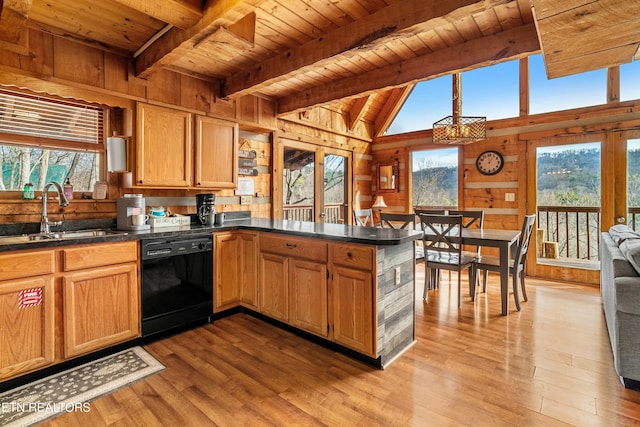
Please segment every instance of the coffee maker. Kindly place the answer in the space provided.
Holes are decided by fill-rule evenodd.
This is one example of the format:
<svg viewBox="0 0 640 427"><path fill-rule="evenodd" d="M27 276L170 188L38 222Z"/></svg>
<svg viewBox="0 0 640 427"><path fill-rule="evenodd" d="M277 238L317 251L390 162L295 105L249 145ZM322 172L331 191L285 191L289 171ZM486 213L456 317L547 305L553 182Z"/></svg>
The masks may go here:
<svg viewBox="0 0 640 427"><path fill-rule="evenodd" d="M117 199L117 230L146 230L150 229L150 225L145 223L137 225L133 223L132 216L145 215L145 200L142 194L127 194Z"/></svg>
<svg viewBox="0 0 640 427"><path fill-rule="evenodd" d="M203 194L196 194L196 202L197 216L200 221L203 225L213 226L215 221L215 194L207 193Z"/></svg>

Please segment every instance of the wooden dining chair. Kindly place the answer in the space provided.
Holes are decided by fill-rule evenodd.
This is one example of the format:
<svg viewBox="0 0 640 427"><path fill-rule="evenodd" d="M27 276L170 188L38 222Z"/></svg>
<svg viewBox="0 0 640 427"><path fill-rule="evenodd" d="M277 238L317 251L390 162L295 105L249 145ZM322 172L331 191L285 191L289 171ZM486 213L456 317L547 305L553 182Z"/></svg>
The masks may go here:
<svg viewBox="0 0 640 427"><path fill-rule="evenodd" d="M380 224L382 228L405 229L416 230L416 215L412 213L404 214L406 213L384 213L380 212ZM420 262L424 260L424 252L423 247L418 245L416 240L414 251L415 261Z"/></svg>
<svg viewBox="0 0 640 427"><path fill-rule="evenodd" d="M419 215L422 214L445 215L447 214L446 209L438 209L418 208L414 208L414 212L417 218L417 222L420 223ZM435 289L439 286L440 278L440 274L438 270L434 269L427 271L425 266L425 276L429 276L431 281L430 288ZM424 254L424 248L421 239L417 244L418 250Z"/></svg>
<svg viewBox="0 0 640 427"><path fill-rule="evenodd" d="M443 215L419 214L423 233L423 242L425 253L425 272L432 270L430 269L457 271L458 275L458 308L461 304L461 274L463 269L468 268L470 282L475 284L476 276L476 265L477 257L463 254L461 240L463 225L462 215ZM425 273L425 284L423 294L423 299L427 298L429 279Z"/></svg>
<svg viewBox="0 0 640 427"><path fill-rule="evenodd" d="M484 222L484 210L448 210L449 215L459 215L463 216L462 223L463 228L472 229L482 229ZM473 256L480 257L480 246L475 246L469 247L468 245L463 248L463 254L469 256ZM475 293L472 297L475 301ZM466 249L472 249L470 250L464 250ZM476 287L478 284L476 282Z"/></svg>
<svg viewBox="0 0 640 427"><path fill-rule="evenodd" d="M509 261L509 273L512 277L513 281L513 290L516 308L519 312L521 310L518 292L518 277L519 279L524 301L528 301L525 286L525 263L536 215L533 214L525 216L522 227L520 236L515 250L511 251L512 257ZM477 269L483 271L483 291L486 292L488 271L500 272L500 266L499 257L495 256L481 256L477 263Z"/></svg>
<svg viewBox="0 0 640 427"><path fill-rule="evenodd" d="M354 221L354 225L361 226L365 226L374 227L373 218L373 213L372 209L358 209L353 211Z"/></svg>

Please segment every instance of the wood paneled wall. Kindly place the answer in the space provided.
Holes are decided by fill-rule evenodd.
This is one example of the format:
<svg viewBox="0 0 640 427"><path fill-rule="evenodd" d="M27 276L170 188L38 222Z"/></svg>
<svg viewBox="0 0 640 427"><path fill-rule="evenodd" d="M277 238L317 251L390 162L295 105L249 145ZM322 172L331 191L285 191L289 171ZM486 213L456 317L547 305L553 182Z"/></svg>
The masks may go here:
<svg viewBox="0 0 640 427"><path fill-rule="evenodd" d="M128 111L132 117L136 102L147 102L206 115L237 121L242 129L258 130L264 135L257 140L241 139L240 147L257 151L259 175L253 178L256 192L250 205L241 205L233 190L215 191L220 201L219 211L251 210L256 217L271 217L271 145L268 134L276 129L275 102L254 96L246 96L235 102L222 99L218 96L219 82L203 80L182 74L160 70L148 79L135 78L128 58L30 28L27 47L24 51L0 49L0 84L58 96L79 99L113 107L112 112ZM53 201L48 205L52 220L67 219L116 218L116 198L125 193L141 193L145 196L174 197L192 196L203 191L189 190L121 189L118 175L109 173L106 178L109 183L109 199L100 201L72 200L70 206L61 211ZM4 192L0 201L0 223L23 222L36 222L40 221L41 201L20 201L21 192ZM114 129L119 134L128 136L131 144L136 144L133 124L123 124L125 114L112 114L112 121L105 130L109 136ZM195 213L193 207L173 206L172 211L178 213Z"/></svg>

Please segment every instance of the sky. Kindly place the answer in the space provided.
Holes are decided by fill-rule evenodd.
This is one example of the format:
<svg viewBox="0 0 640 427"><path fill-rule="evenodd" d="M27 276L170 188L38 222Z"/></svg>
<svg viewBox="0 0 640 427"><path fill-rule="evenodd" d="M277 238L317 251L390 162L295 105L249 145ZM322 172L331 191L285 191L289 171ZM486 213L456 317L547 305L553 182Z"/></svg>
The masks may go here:
<svg viewBox="0 0 640 427"><path fill-rule="evenodd" d="M517 117L519 113L519 60L514 60L462 73L463 115L470 116L486 116L488 120ZM563 110L606 103L606 70L604 69L548 80L541 55L534 55L530 58L530 114L536 114L546 112ZM434 122L452 114L451 90L452 80L451 75L421 82L416 85L390 127L388 135L432 128ZM620 66L621 92L621 101L640 99L640 60ZM435 166L457 165L457 148L446 148L435 150L430 150L429 157ZM414 164L425 157L416 152L414 156Z"/></svg>

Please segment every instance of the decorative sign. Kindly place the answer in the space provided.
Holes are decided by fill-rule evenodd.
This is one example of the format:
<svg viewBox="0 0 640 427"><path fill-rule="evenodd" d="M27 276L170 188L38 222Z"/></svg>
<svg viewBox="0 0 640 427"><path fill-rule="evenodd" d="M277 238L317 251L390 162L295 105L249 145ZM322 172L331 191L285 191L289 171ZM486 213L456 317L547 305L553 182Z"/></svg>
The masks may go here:
<svg viewBox="0 0 640 427"><path fill-rule="evenodd" d="M248 151L250 150L239 150L238 152L238 156L241 158L255 159L257 156L257 152L254 150Z"/></svg>
<svg viewBox="0 0 640 427"><path fill-rule="evenodd" d="M19 308L23 308L40 305L42 304L42 300L43 292L42 288L36 288L32 289L21 290L19 293Z"/></svg>
<svg viewBox="0 0 640 427"><path fill-rule="evenodd" d="M246 159L240 158L238 161L238 166L242 168L252 168L256 166L257 166L257 160L255 159Z"/></svg>
<svg viewBox="0 0 640 427"><path fill-rule="evenodd" d="M257 169L253 169L240 167L238 170L238 174L241 175L252 176L256 176L258 175L258 171Z"/></svg>

